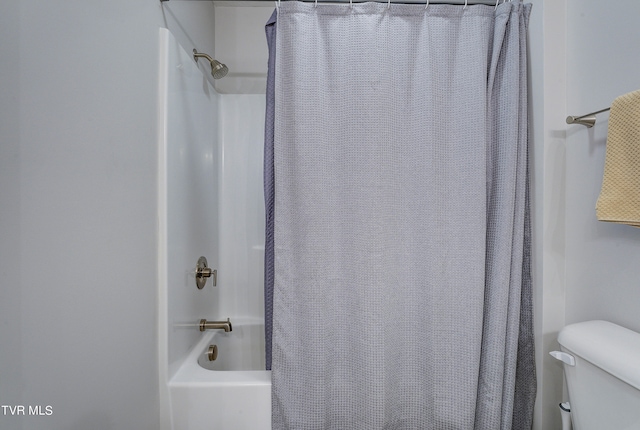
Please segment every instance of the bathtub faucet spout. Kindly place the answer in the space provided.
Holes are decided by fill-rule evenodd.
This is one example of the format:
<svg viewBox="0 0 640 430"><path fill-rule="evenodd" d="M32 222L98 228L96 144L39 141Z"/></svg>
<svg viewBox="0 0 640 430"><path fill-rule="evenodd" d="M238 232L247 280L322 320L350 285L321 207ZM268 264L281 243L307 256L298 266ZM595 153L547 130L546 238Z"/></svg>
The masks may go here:
<svg viewBox="0 0 640 430"><path fill-rule="evenodd" d="M232 331L232 325L229 318L227 318L227 321L208 321L205 319L201 319L199 324L199 328L201 332L206 331L204 330L221 329L227 332Z"/></svg>

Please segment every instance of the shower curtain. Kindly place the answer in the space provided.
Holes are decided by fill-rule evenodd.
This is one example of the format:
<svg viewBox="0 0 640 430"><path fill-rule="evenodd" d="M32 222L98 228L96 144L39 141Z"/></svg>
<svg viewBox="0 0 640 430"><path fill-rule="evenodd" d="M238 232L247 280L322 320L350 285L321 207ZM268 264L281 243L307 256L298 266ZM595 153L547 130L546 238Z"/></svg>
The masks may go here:
<svg viewBox="0 0 640 430"><path fill-rule="evenodd" d="M526 33L530 5L517 0L497 6L412 5L377 3L333 5L283 1L269 25L271 66L269 76L265 155L265 194L267 205L267 234L265 284L268 359L272 372L272 429L372 430L383 429L530 429L535 394L528 207Z"/></svg>

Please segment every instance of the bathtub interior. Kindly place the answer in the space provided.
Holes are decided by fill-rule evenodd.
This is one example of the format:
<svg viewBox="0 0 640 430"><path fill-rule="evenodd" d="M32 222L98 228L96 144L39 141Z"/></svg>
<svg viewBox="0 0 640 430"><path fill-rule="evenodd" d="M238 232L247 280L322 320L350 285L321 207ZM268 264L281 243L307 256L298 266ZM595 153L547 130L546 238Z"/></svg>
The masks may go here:
<svg viewBox="0 0 640 430"><path fill-rule="evenodd" d="M264 324L260 322L250 324L233 324L233 330L229 332L219 331L212 336L209 344L217 346L217 358L213 361L210 360L209 353L209 347L200 353L197 359L198 364L205 369L215 371L260 371L265 369L265 343Z"/></svg>
<svg viewBox="0 0 640 430"><path fill-rule="evenodd" d="M271 430L271 372L266 370L253 370L256 366L257 360L234 360L233 354L246 355L247 351L243 351L242 347L250 344L252 334L257 334L262 327L261 324L238 321L230 333L218 332L205 332L199 341L191 350L174 376L168 383L170 394L171 421L173 430L208 430L213 428L223 430ZM227 355L223 369L211 370L200 364L208 360L208 349L210 344L218 344ZM240 335L235 339L234 334Z"/></svg>

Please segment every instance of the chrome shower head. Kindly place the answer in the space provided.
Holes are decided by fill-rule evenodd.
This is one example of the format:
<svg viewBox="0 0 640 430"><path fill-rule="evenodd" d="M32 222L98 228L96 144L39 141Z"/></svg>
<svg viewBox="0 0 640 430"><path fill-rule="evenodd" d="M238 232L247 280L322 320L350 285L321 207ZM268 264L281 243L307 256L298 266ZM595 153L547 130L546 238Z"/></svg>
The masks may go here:
<svg viewBox="0 0 640 430"><path fill-rule="evenodd" d="M228 67L225 65L214 59L213 58L211 62L210 60L211 68L211 73L214 79L220 79L227 75L228 71Z"/></svg>
<svg viewBox="0 0 640 430"><path fill-rule="evenodd" d="M224 64L221 63L210 56L204 53L198 53L196 49L193 49L193 55L196 62L197 62L199 57L203 57L207 59L210 63L211 67L211 74L214 79L220 79L224 77L228 72L228 67Z"/></svg>

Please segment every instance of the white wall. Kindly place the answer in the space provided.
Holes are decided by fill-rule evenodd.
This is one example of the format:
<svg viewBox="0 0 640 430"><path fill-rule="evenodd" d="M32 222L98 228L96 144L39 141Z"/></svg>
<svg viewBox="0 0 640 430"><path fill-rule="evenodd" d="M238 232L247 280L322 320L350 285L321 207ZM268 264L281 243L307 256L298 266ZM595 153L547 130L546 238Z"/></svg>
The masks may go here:
<svg viewBox="0 0 640 430"><path fill-rule="evenodd" d="M557 404L562 400L562 368L548 355L549 351L557 348L556 338L558 331L564 326L565 290L565 271L564 178L565 170L563 153L564 149L566 105L566 64L565 51L566 25L566 6L564 0L534 0L529 29L530 63L530 85L531 153L533 236L534 321L536 336L536 354L538 389L533 427L537 430L550 430L559 429L561 425Z"/></svg>
<svg viewBox="0 0 640 430"><path fill-rule="evenodd" d="M548 352L559 347L556 340L558 330L566 324L593 319L606 319L640 331L637 311L640 300L638 253L640 249L640 231L631 227L597 222L595 216L595 204L601 185L608 114L599 115L597 125L592 129L563 123L566 116L583 114L609 106L616 96L639 88L640 59L631 53L632 47L640 45L640 30L636 22L640 12L640 4L633 0L606 2L595 0L544 0L534 3L530 32L532 51L532 83L534 142L534 185L535 189L534 212L543 216L536 221L537 262L535 266L537 349L539 387L535 429L561 429L557 403L567 399L563 391L562 366L548 356ZM541 6L541 15L536 15L537 6Z"/></svg>
<svg viewBox="0 0 640 430"><path fill-rule="evenodd" d="M157 334L157 135L158 29L166 25L190 28L189 22L213 21L213 5L205 2L190 2L191 9L176 13L180 20L166 16L157 0L61 1L0 2L0 296L0 403L4 405L52 406L52 416L0 416L0 429L159 429ZM207 49L214 49L211 25L190 38Z"/></svg>
<svg viewBox="0 0 640 430"><path fill-rule="evenodd" d="M608 114L598 115L595 127L590 129L577 125L569 126L566 145L566 163L567 292L566 323L595 319L605 319L640 332L640 318L637 313L640 305L640 228L596 221L594 208L602 182ZM640 89L640 58L637 54L637 48L640 44L640 27L637 22L640 15L640 3L635 0L622 0L614 2L605 2L594 0L568 0L567 40L568 114L579 115L608 107L617 96Z"/></svg>
<svg viewBox="0 0 640 430"><path fill-rule="evenodd" d="M215 7L215 51L218 59L229 66L229 73L226 78L215 82L215 87L220 93L229 94L265 94L268 53L264 27L274 9L274 2L218 2Z"/></svg>
<svg viewBox="0 0 640 430"><path fill-rule="evenodd" d="M20 312L22 305L22 297L20 289L20 232L20 164L19 128L20 112L18 101L20 93L18 85L20 70L18 62L19 56L19 27L17 18L19 14L19 2L2 2L0 6L0 405L23 403L23 393L21 388L22 374L22 323ZM1 416L0 410L0 427L10 429L21 429L19 420Z"/></svg>

